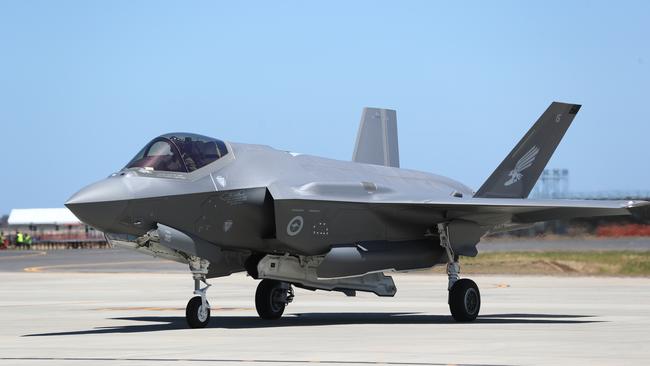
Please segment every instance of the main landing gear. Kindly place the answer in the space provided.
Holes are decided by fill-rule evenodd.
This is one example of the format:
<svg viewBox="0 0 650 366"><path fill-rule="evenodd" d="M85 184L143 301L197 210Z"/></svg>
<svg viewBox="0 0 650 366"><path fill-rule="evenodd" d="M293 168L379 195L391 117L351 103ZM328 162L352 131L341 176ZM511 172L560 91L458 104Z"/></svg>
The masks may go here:
<svg viewBox="0 0 650 366"><path fill-rule="evenodd" d="M437 225L441 246L445 249L448 260L447 266L448 282L448 302L452 318L459 322L469 322L475 320L479 314L481 302L479 289L475 282L469 279L459 279L460 265L458 261L458 256L454 254L450 241L447 223L442 223ZM194 279L194 296L188 303L186 309L186 318L188 325L192 328L203 328L207 326L210 320L210 306L206 298L206 293L210 285L206 282L210 261L196 257L190 257L189 266ZM257 312L261 319L270 320L281 318L287 305L294 300L294 292L290 282L265 278L258 285L255 296L255 303ZM205 286L201 287L202 282Z"/></svg>
<svg viewBox="0 0 650 366"><path fill-rule="evenodd" d="M469 279L459 279L460 267L457 256L454 255L449 238L446 224L442 223L437 225L440 238L440 245L445 248L448 259L447 269L448 279L448 288L449 294L448 301L452 317L459 322L467 322L475 320L479 313L481 301L479 289L475 282Z"/></svg>
<svg viewBox="0 0 650 366"><path fill-rule="evenodd" d="M269 320L279 319L282 315L287 305L293 301L294 293L291 284L277 280L267 279L263 279L259 284L256 291L255 300L256 309L258 314L262 319Z"/></svg>
<svg viewBox="0 0 650 366"><path fill-rule="evenodd" d="M203 328L207 326L210 320L210 306L206 298L207 289L211 286L207 282L206 276L208 272L209 262L207 260L194 257L190 259L189 264L194 280L194 294L199 296L192 297L189 301L186 307L186 318L188 325L192 328ZM201 282L205 283L205 287L201 288Z"/></svg>

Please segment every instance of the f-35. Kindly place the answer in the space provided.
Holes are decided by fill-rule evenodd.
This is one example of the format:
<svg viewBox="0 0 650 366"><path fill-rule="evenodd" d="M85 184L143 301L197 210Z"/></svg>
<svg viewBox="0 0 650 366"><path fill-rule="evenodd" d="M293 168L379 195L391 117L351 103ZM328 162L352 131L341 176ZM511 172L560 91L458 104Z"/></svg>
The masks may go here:
<svg viewBox="0 0 650 366"><path fill-rule="evenodd" d="M428 173L399 168L396 115L394 110L364 108L352 161L341 161L274 149L268 146L228 142L189 133L171 133L154 138L123 169L107 178L84 188L70 198L65 205L82 221L104 232L109 243L188 264L194 280L194 295L185 308L189 327L206 327L210 318L210 307L206 297L207 279L245 271L254 279L260 279L255 296L256 311L262 319L278 319L294 297L293 286L311 290L339 291L351 297L358 291L368 291L380 296L395 296L395 283L385 272L423 269L445 264L448 276L448 301L452 317L458 321L472 321L478 316L481 303L479 288L471 279L459 278L461 256L477 256L477 242L487 234L518 229L540 221L597 216L630 215L648 218L650 203L643 201L624 201L532 200L527 197L579 109L580 105L553 102L480 188L476 191L452 179ZM439 155L453 156L453 150Z"/></svg>

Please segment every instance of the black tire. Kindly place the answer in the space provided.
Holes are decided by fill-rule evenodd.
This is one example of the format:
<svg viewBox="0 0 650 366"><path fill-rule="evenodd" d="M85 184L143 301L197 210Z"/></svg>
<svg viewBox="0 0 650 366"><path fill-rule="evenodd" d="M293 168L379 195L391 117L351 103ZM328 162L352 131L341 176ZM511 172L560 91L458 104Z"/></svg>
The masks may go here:
<svg viewBox="0 0 650 366"><path fill-rule="evenodd" d="M186 307L186 320L190 328L205 328L208 324L210 320L210 314L209 303L205 313L202 313L202 301L200 296L197 296L190 299Z"/></svg>
<svg viewBox="0 0 650 366"><path fill-rule="evenodd" d="M262 319L269 320L279 319L285 310L286 304L283 298L286 298L287 289L283 285L282 281L263 279L259 284L256 291L255 300L256 309L258 314Z"/></svg>
<svg viewBox="0 0 650 366"><path fill-rule="evenodd" d="M456 281L449 292L449 305L452 316L457 322L469 322L475 320L479 313L481 302L479 289L475 282L469 279L461 279Z"/></svg>

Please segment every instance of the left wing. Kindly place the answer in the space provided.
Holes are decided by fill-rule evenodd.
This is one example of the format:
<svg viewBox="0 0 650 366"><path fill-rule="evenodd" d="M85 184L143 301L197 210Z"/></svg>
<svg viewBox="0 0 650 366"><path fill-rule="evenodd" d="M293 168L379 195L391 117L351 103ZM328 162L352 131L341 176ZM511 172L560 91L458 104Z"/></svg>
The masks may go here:
<svg viewBox="0 0 650 366"><path fill-rule="evenodd" d="M438 200L373 200L372 196L364 197L344 197L332 195L312 195L305 197L297 196L277 199L274 201L295 206L320 206L327 203L341 207L355 207L376 212L399 214L400 211L409 210L422 213L422 218L408 216L409 220L419 221L426 220L433 224L454 219L461 219L475 222L482 226L488 226L506 223L525 224L552 220L604 216L633 216L645 220L650 219L650 202L639 200L545 200L502 198L461 198L451 197ZM431 221L432 216L439 218Z"/></svg>
<svg viewBox="0 0 650 366"><path fill-rule="evenodd" d="M423 238L427 232L437 236L436 227L437 223L448 223L456 232L449 236L460 238L462 242L455 245L452 238L455 252L461 255L476 256L476 245L482 236L490 232L506 231L537 222L560 219L605 216L634 216L647 221L650 217L650 202L642 201L550 200L509 199L489 198L449 198L433 201L402 200L398 201L376 200L370 197L339 197L323 195L315 195L308 197L298 197L274 199L277 238L299 249L305 243L322 242L322 249L333 245L357 243L361 241L396 241ZM299 227L291 226L298 221Z"/></svg>
<svg viewBox="0 0 650 366"><path fill-rule="evenodd" d="M468 199L461 199L456 202L449 201L443 202L424 202L420 204L432 209L444 210L446 218L458 218L476 222L480 224L488 225L496 223L490 217L494 215L503 215L508 218L507 222L518 223L530 223L553 220L583 217L610 216L623 216L630 215L646 218L650 217L650 202L634 200L629 201L611 200L542 200L520 199L497 199L472 198Z"/></svg>

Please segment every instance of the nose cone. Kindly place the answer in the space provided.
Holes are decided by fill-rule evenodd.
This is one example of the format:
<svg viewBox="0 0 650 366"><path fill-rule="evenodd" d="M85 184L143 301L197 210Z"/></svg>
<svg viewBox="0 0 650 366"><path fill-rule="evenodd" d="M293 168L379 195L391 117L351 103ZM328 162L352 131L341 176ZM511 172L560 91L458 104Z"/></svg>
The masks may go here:
<svg viewBox="0 0 650 366"><path fill-rule="evenodd" d="M84 188L72 196L65 204L81 221L100 230L110 232L112 228L116 227L119 220L126 208L131 197L131 192L121 177L111 177L90 185Z"/></svg>

